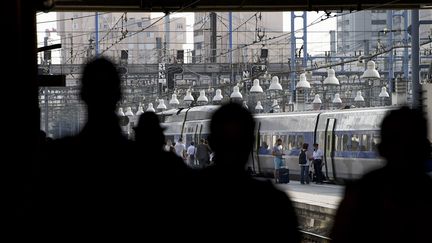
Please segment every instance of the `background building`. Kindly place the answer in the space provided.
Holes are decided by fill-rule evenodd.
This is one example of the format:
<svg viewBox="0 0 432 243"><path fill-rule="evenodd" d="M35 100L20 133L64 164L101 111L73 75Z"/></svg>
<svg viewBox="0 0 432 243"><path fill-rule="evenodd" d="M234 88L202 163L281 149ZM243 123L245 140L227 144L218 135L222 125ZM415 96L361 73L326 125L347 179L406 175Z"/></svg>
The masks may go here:
<svg viewBox="0 0 432 243"><path fill-rule="evenodd" d="M123 59L132 64L137 64L158 63L161 57L166 55L168 60L179 50L183 50L183 46L186 42L186 19L182 17L169 18L169 38L167 42L165 39L165 26L164 21L155 22L158 18L152 19L150 13L99 13L96 20L95 13L83 12L58 12L57 17L58 21L57 30L61 38L62 48L62 63L81 64L88 58L94 56L97 48L99 53L104 53L115 60L119 61ZM98 22L98 43L96 43L96 21ZM164 49L167 43L169 49Z"/></svg>
<svg viewBox="0 0 432 243"><path fill-rule="evenodd" d="M276 63L286 61L289 56L289 48L286 44L278 44L274 41L265 41L283 34L283 12L232 12L232 63L254 63L266 58L268 62ZM194 37L194 61L197 63L216 62L221 63L230 63L229 20L229 12L216 12L213 18L211 12L200 12L195 14ZM212 55L212 33L213 29L212 25L216 27L216 44L215 42L216 55ZM211 56L217 57L212 61ZM267 53L260 50L267 49Z"/></svg>

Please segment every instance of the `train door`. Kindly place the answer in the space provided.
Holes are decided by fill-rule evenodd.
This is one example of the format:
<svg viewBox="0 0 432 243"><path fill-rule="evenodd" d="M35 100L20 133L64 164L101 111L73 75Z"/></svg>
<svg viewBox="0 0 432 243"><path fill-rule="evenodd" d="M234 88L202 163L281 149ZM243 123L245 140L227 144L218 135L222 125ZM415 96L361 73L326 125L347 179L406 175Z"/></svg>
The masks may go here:
<svg viewBox="0 0 432 243"><path fill-rule="evenodd" d="M253 147L252 156L252 168L253 172L257 174L261 172L260 169L260 165L259 150L261 143L261 138L260 134L261 122L259 122L257 128L255 132L255 143Z"/></svg>
<svg viewBox="0 0 432 243"><path fill-rule="evenodd" d="M197 144L199 144L199 142L201 139L202 137L203 139L202 132L203 128L203 124L200 124L199 136L198 137Z"/></svg>
<svg viewBox="0 0 432 243"><path fill-rule="evenodd" d="M334 159L335 143L335 136L334 132L336 124L336 119L334 118L328 118L325 130L324 149L324 159L325 169L324 173L326 178L330 180L336 180L337 178L336 168Z"/></svg>
<svg viewBox="0 0 432 243"><path fill-rule="evenodd" d="M194 141L195 145L195 147L198 143L198 129L199 125L197 124L196 124L194 136L192 141Z"/></svg>

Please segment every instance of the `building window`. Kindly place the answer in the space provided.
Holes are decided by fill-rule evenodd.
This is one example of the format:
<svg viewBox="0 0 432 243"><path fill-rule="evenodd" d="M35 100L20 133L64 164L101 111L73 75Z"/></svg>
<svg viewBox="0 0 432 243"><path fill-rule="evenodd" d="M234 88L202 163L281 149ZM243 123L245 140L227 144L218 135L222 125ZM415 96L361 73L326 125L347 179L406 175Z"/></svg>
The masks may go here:
<svg viewBox="0 0 432 243"><path fill-rule="evenodd" d="M373 25L385 25L386 24L386 20L372 20L371 23Z"/></svg>
<svg viewBox="0 0 432 243"><path fill-rule="evenodd" d="M183 24L177 24L177 29L183 29Z"/></svg>

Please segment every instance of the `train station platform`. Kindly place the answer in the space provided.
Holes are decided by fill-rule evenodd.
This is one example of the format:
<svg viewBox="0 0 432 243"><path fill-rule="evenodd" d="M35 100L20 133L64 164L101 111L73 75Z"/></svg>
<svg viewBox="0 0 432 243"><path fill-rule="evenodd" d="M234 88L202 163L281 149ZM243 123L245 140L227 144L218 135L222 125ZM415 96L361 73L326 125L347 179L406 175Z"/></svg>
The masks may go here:
<svg viewBox="0 0 432 243"><path fill-rule="evenodd" d="M332 227L337 209L343 197L345 187L343 186L326 184L302 184L298 181L291 180L289 184L274 184L277 188L287 193L293 202L293 204L297 213L300 227L303 230L328 237Z"/></svg>
<svg viewBox="0 0 432 243"><path fill-rule="evenodd" d="M295 181L291 180L290 183L284 184L275 184L277 188L287 193L294 202L304 203L317 206L334 209L338 209L337 208L343 196L344 192L344 186L325 184L317 184L313 183L309 184L301 184L300 181Z"/></svg>

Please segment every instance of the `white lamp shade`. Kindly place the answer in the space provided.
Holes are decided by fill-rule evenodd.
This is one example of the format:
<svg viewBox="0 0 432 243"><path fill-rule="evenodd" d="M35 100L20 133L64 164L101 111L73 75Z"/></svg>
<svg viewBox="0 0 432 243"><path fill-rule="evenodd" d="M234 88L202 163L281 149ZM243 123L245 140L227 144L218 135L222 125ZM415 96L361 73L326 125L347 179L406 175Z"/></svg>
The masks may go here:
<svg viewBox="0 0 432 243"><path fill-rule="evenodd" d="M255 109L259 111L263 110L263 106L262 106L260 101L257 101L257 105L256 105Z"/></svg>
<svg viewBox="0 0 432 243"><path fill-rule="evenodd" d="M176 94L172 94L172 97L170 101L169 102L170 105L178 105L179 104L179 100L177 99L177 95Z"/></svg>
<svg viewBox="0 0 432 243"><path fill-rule="evenodd" d="M241 93L239 92L239 88L236 84L236 86L234 86L233 91L230 96L230 98L235 99L241 99L243 98Z"/></svg>
<svg viewBox="0 0 432 243"><path fill-rule="evenodd" d="M194 100L194 99L192 95L191 96L191 92L189 89L186 94L186 95L183 100L189 102L195 101Z"/></svg>
<svg viewBox="0 0 432 243"><path fill-rule="evenodd" d="M206 97L205 92L206 91L202 90L200 91L200 95L197 100L199 102L206 103L208 102L208 98Z"/></svg>
<svg viewBox="0 0 432 243"><path fill-rule="evenodd" d="M357 91L357 94L355 98L354 97L354 101L359 102L364 102L364 99L361 93L361 91Z"/></svg>
<svg viewBox="0 0 432 243"><path fill-rule="evenodd" d="M375 66L376 66L374 61L368 61L367 66L367 68L361 77L361 78L366 79L379 79L380 77L379 73L378 72L375 68Z"/></svg>
<svg viewBox="0 0 432 243"><path fill-rule="evenodd" d="M144 114L143 107L141 105L139 105L138 110L136 113L136 116L140 116L143 112Z"/></svg>
<svg viewBox="0 0 432 243"><path fill-rule="evenodd" d="M336 78L335 74L335 70L330 68L327 72L328 74L327 78L325 78L325 80L323 82L324 85L338 85L340 84L338 79Z"/></svg>
<svg viewBox="0 0 432 243"><path fill-rule="evenodd" d="M159 103L157 107L157 109L159 109L163 110L167 109L167 108L164 102L164 99L159 99Z"/></svg>
<svg viewBox="0 0 432 243"><path fill-rule="evenodd" d="M125 116L124 111L123 113L123 108L119 108L117 114L119 116Z"/></svg>
<svg viewBox="0 0 432 243"><path fill-rule="evenodd" d="M127 107L126 110L126 111L125 115L128 116L134 116L133 112L132 111L131 107Z"/></svg>
<svg viewBox="0 0 432 243"><path fill-rule="evenodd" d="M273 76L272 79L271 83L269 87L269 90L282 90L282 87L279 82L279 78L277 76Z"/></svg>
<svg viewBox="0 0 432 243"><path fill-rule="evenodd" d="M379 97L386 98L390 97L389 96L389 92L388 94L386 87L382 87L381 90L380 95L379 93Z"/></svg>
<svg viewBox="0 0 432 243"><path fill-rule="evenodd" d="M315 104L322 104L322 100L320 98L319 94L316 94L312 103Z"/></svg>
<svg viewBox="0 0 432 243"><path fill-rule="evenodd" d="M153 105L154 104L150 103L149 102L148 107L146 110L148 112L155 112L155 108L154 110Z"/></svg>
<svg viewBox="0 0 432 243"><path fill-rule="evenodd" d="M217 89L216 91L216 95L213 97L213 101L218 102L222 100L223 98L222 94L221 89Z"/></svg>
<svg viewBox="0 0 432 243"><path fill-rule="evenodd" d="M251 93L263 93L263 91L262 87L261 87L258 79L254 79L252 88L250 90Z"/></svg>
<svg viewBox="0 0 432 243"><path fill-rule="evenodd" d="M306 78L306 74L305 73L301 73L303 74L300 74L300 81L297 83L296 88L299 89L310 89L311 87L309 82L308 82Z"/></svg>
<svg viewBox="0 0 432 243"><path fill-rule="evenodd" d="M337 93L336 93L334 98L332 102L336 104L338 104L342 103L342 101L339 94Z"/></svg>

